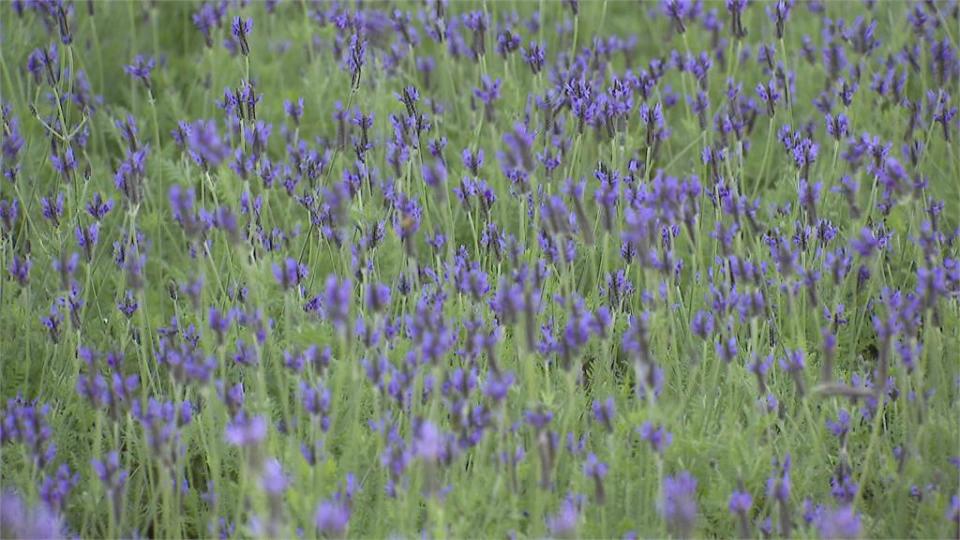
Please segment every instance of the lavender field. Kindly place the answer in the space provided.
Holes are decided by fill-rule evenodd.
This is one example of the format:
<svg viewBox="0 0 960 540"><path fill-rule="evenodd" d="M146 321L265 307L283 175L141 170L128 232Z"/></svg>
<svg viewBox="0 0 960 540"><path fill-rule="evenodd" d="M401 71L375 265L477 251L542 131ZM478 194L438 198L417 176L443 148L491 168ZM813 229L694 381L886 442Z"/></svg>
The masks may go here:
<svg viewBox="0 0 960 540"><path fill-rule="evenodd" d="M0 7L0 538L960 538L960 81L960 6L950 1L683 0L179 1L6 0Z"/></svg>

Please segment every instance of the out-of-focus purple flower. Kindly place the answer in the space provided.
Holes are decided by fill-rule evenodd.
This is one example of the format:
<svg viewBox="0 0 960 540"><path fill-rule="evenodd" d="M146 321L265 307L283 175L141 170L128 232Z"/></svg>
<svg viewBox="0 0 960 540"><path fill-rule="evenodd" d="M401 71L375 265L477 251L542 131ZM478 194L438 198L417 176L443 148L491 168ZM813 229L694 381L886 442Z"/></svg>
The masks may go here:
<svg viewBox="0 0 960 540"><path fill-rule="evenodd" d="M841 409L838 414L838 417L836 421L829 419L826 420L826 426L833 435L842 441L844 440L850 428L851 415L845 409Z"/></svg>
<svg viewBox="0 0 960 540"><path fill-rule="evenodd" d="M229 148L223 143L215 122L211 120L199 120L186 126L186 134L185 143L190 155L198 165L205 169L214 169L230 156Z"/></svg>
<svg viewBox="0 0 960 540"><path fill-rule="evenodd" d="M694 334L695 335L705 340L711 337L714 331L714 318L711 312L702 310L698 310L691 323L691 329Z"/></svg>
<svg viewBox="0 0 960 540"><path fill-rule="evenodd" d="M595 454L591 452L587 457L584 467L584 475L594 480L596 502L602 505L605 501L605 492L603 482L608 473L609 468L607 464L600 461Z"/></svg>
<svg viewBox="0 0 960 540"><path fill-rule="evenodd" d="M662 496L659 507L660 512L672 535L682 538L687 538L692 535L696 525L696 520L698 511L696 497L697 480L688 471L683 471L675 475L665 477L663 481Z"/></svg>
<svg viewBox="0 0 960 540"><path fill-rule="evenodd" d="M749 492L739 489L732 491L729 501L728 507L730 514L736 514L747 513L751 509L753 501Z"/></svg>
<svg viewBox="0 0 960 540"><path fill-rule="evenodd" d="M335 327L339 331L347 330L348 326L353 296L353 282L350 278L342 279L334 274L330 274L326 280L324 289L322 306L326 317Z"/></svg>
<svg viewBox="0 0 960 540"><path fill-rule="evenodd" d="M527 423L532 426L538 431L542 430L553 420L553 413L549 411L531 410L524 413L524 417Z"/></svg>
<svg viewBox="0 0 960 540"><path fill-rule="evenodd" d="M547 528L552 537L561 539L566 538L575 538L577 534L577 529L580 517L578 508L572 499L568 497L562 503L557 513L547 517Z"/></svg>
<svg viewBox="0 0 960 540"><path fill-rule="evenodd" d="M23 498L16 492L4 489L0 496L0 536L7 538L40 539L61 538L68 534L61 516L44 505L29 506Z"/></svg>
<svg viewBox="0 0 960 540"><path fill-rule="evenodd" d="M445 451L445 443L443 434L437 426L430 421L424 420L419 423L413 441L413 451L415 456L429 463L437 463L444 457Z"/></svg>
<svg viewBox="0 0 960 540"><path fill-rule="evenodd" d="M767 496L777 502L780 508L780 533L789 537L792 526L790 514L790 500L792 489L790 474L792 463L790 454L786 454L782 463L776 458L773 463L774 471L767 481Z"/></svg>
<svg viewBox="0 0 960 540"><path fill-rule="evenodd" d="M289 480L280 463L276 458L270 458L264 462L262 472L260 478L261 487L266 494L271 497L276 497L280 495L285 491L289 484Z"/></svg>
<svg viewBox="0 0 960 540"><path fill-rule="evenodd" d="M309 273L308 267L292 258L287 258L282 265L274 263L272 269L275 280L286 290L298 286Z"/></svg>
<svg viewBox="0 0 960 540"><path fill-rule="evenodd" d="M654 452L661 454L672 444L673 437L672 433L666 430L665 426L659 425L654 426L653 422L647 421L641 427L636 430L642 440L647 441L650 445Z"/></svg>
<svg viewBox="0 0 960 540"><path fill-rule="evenodd" d="M608 432L612 432L614 427L613 422L616 415L616 411L615 402L613 397L609 397L603 402L596 400L593 403L592 407L594 419L603 426Z"/></svg>
<svg viewBox="0 0 960 540"><path fill-rule="evenodd" d="M258 416L250 417L242 413L236 416L231 422L227 424L225 432L225 438L228 443L235 446L244 447L252 447L260 445L265 439L267 435L267 420L262 416Z"/></svg>
<svg viewBox="0 0 960 540"><path fill-rule="evenodd" d="M436 160L432 163L424 164L422 171L423 179L426 185L434 189L440 189L445 186L447 179L447 170L446 166L442 160Z"/></svg>
<svg viewBox="0 0 960 540"><path fill-rule="evenodd" d="M47 420L50 409L49 405L41 405L35 401L28 401L19 396L7 401L6 406L0 415L0 442L5 444L9 442L22 443L28 453L29 458L38 468L42 469L56 457L57 446L52 441L53 431Z"/></svg>
<svg viewBox="0 0 960 540"><path fill-rule="evenodd" d="M862 527L860 515L854 510L852 506L844 506L834 509L826 509L821 512L817 523L817 527L820 534L825 540L842 539L848 539L855 540L860 538L862 534Z"/></svg>
<svg viewBox="0 0 960 540"><path fill-rule="evenodd" d="M750 493L745 490L742 487L732 492L728 503L728 509L730 513L738 517L740 522L740 532L742 538L750 538L750 530L749 513L753 503Z"/></svg>
<svg viewBox="0 0 960 540"><path fill-rule="evenodd" d="M854 238L850 241L850 246L862 259L870 258L880 247L879 242L875 236L873 231L868 227L863 227L860 232L858 237Z"/></svg>
<svg viewBox="0 0 960 540"><path fill-rule="evenodd" d="M345 538L350 517L351 511L346 501L335 499L320 502L315 513L315 525L318 532L323 535L334 538Z"/></svg>

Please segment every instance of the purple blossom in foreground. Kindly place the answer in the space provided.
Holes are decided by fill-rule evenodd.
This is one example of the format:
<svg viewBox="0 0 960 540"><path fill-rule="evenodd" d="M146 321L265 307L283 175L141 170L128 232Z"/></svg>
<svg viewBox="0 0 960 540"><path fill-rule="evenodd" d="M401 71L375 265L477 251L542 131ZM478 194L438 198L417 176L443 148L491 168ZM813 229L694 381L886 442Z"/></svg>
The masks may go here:
<svg viewBox="0 0 960 540"><path fill-rule="evenodd" d="M250 417L242 413L235 417L232 421L227 424L225 434L225 440L232 445L242 447L252 447L260 445L265 439L267 434L267 422L265 418L261 416Z"/></svg>
<svg viewBox="0 0 960 540"><path fill-rule="evenodd" d="M334 538L345 538L351 514L350 509L345 502L335 499L321 502L317 508L315 514L315 526L318 532L323 535Z"/></svg>
<svg viewBox="0 0 960 540"><path fill-rule="evenodd" d="M0 494L0 536L12 538L34 538L38 539L49 538L59 538L68 534L63 520L60 515L44 505L29 505L19 493L5 489Z"/></svg>
<svg viewBox="0 0 960 540"><path fill-rule="evenodd" d="M850 506L846 506L835 509L825 510L821 513L817 523L818 530L822 538L827 539L856 539L861 538L863 532L860 515Z"/></svg>
<svg viewBox="0 0 960 540"><path fill-rule="evenodd" d="M741 488L733 491L729 499L728 505L728 509L730 513L738 517L739 521L740 534L742 538L750 538L751 532L749 517L749 513L753 505L753 501L750 493Z"/></svg>
<svg viewBox="0 0 960 540"><path fill-rule="evenodd" d="M696 499L697 480L687 471L683 471L675 475L665 477L663 481L662 498L659 504L659 510L671 533L681 538L688 538L693 534L696 524L696 520L698 511Z"/></svg>
<svg viewBox="0 0 960 540"><path fill-rule="evenodd" d="M580 518L580 513L574 501L569 496L561 504L557 512L547 517L547 528L553 538L575 538L577 534L577 529Z"/></svg>

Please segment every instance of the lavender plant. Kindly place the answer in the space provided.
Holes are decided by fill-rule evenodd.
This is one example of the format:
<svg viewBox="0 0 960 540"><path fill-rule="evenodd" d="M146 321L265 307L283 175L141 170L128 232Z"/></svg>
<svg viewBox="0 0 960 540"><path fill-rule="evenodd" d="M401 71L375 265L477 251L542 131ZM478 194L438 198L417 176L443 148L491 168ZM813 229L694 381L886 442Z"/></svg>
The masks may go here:
<svg viewBox="0 0 960 540"><path fill-rule="evenodd" d="M271 537L958 537L960 530L960 167L956 149L960 8L956 0L854 2L726 0L334 3L314 1L97 2L12 0L0 11L0 537Z"/></svg>

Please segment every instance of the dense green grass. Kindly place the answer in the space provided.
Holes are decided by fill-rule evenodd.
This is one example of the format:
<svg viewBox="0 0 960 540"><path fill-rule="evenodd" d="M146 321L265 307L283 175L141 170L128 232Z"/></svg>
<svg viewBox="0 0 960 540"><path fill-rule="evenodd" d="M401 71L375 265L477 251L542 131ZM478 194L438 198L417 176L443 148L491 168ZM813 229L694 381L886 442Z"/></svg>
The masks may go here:
<svg viewBox="0 0 960 540"><path fill-rule="evenodd" d="M926 91L958 93L956 81L937 82L928 67L929 45L908 30L906 3L828 3L822 15L796 5L780 41L761 3L744 14L748 37L735 42L723 3L705 5L719 11L727 63L714 62L705 83L712 114L725 105L728 76L755 100L754 86L770 79L756 59L758 43L770 43L797 79L789 105L781 100L771 118L760 103L748 150L700 125L685 98L698 85L691 73L669 69L646 101L650 106L680 96L664 113L671 133L656 153L647 147L638 94L624 128L613 137L578 127L568 107L561 112L568 151L552 177L537 163L529 196L513 192L498 163L504 135L528 118L537 153L550 143L536 99L558 83L550 72L559 52L594 46L596 36L638 36L632 54L598 58L590 70L602 89L629 67L636 74L672 51L713 51L711 34L697 21L681 37L655 3L584 1L577 16L557 2L451 2L447 19L478 8L488 13L487 54L479 61L450 57L446 45L428 38L413 3L394 6L411 12L421 42L389 70L384 60L394 33L371 34L358 87L333 53L335 26L310 21L301 2L283 3L270 15L263 5L232 6L210 49L189 19L199 6L184 1L143 5L130 2L73 4L69 47L36 11L17 17L11 4L0 5L0 90L25 139L17 182L0 180L0 200L19 200L20 214L13 229L0 228L0 396L47 403L56 458L43 465L22 441L2 441L0 484L41 505L41 485L63 464L80 476L59 509L68 532L85 537L200 537L216 535L221 517L240 536L316 536L316 509L355 474L349 536L542 537L568 495L582 494L574 536L589 537L684 535L660 514L664 478L687 470L697 479L694 536L734 537L739 521L728 509L729 496L740 487L753 495L749 519L753 536L769 516L774 536L784 534L781 509L766 487L779 459L792 458L792 533L804 537L825 534L820 519L804 519L804 504L854 508L866 537L948 537L957 533L949 512L957 491L960 319L957 284L960 162L938 125L926 119L911 137L926 145L915 167L899 151L910 118L906 108L869 88L888 55L919 43L922 69L906 69L905 97L925 101ZM309 212L278 183L269 189L255 174L246 182L226 164L204 171L173 140L177 122L213 118L224 136L223 90L256 81L257 119L274 125L266 155L276 164L291 163L281 126L331 160L315 184L326 189L357 169L353 149L335 150L334 103L375 115L367 170L361 171L360 191L348 201L340 246L311 225ZM859 91L847 111L852 137L867 132L893 144L889 154L929 185L902 193L884 213L879 171L845 162L848 141L833 143L812 100L826 87L823 66L800 55L804 34L819 46L825 18L853 20L858 14L876 22L880 48L865 56L847 48L848 61L863 65ZM622 258L620 246L636 229L623 193L610 232L594 199L599 165L626 176L631 158L641 165L635 186L651 187L658 172L685 181L695 174L703 185L691 229L656 202L637 203L678 229L667 250L683 269L662 271ZM694 314L713 307L712 287L728 296L730 267L713 232L718 221L729 228L735 220L715 203L714 171L701 160L704 147L726 144L729 154L720 172L727 186L759 202L756 230L743 220L730 248L739 258L766 265L762 280L737 282L739 292L762 292L768 308L742 321L734 306L715 322L720 337L739 343L733 362L723 363L714 341L693 335ZM142 425L126 404L116 416L79 395L76 382L92 372L78 353L82 349L125 354L122 368L99 371L140 375L135 399L190 403L194 412L166 461L152 449ZM607 307L611 326L577 349L567 370L559 354L527 349L524 315L503 324L489 303L522 266L542 262L545 271L535 325L549 325L562 343L575 294L588 312ZM446 434L461 434L452 396L439 390L456 368L476 369L480 381L462 401L489 414L478 443L438 462L423 456L428 442L416 427L424 419ZM362 362L384 358L399 371L424 345L407 333L433 312L452 342L437 361L410 369L409 395L403 405L370 383ZM168 194L174 184L197 191L196 208L231 207L240 232L280 230L274 249L212 228L200 243L174 220ZM577 216L579 234L551 233L554 241L576 243L576 258L551 260L538 239L550 195L562 195L565 178L585 178L586 221ZM420 88L420 111L443 106L398 176L385 159L385 145L394 135L388 116L406 110L395 94L410 84ZM350 317L382 331L389 322L398 334L371 346L303 306L323 292L329 274L351 279ZM62 67L85 72L100 101L93 113L48 97L74 92L75 79L63 73L57 85L35 83L25 66L31 50L58 42ZM955 278L884 346L871 321L897 317L892 291L914 292L919 268L942 268ZM821 151L806 177L824 183L814 215L798 198L799 172L776 136L783 124L798 129L809 120ZM496 23L516 12L522 22L540 8L544 22L536 33L515 23L523 38L546 43L548 67L534 75L517 52L505 59L496 53ZM141 145L149 145L142 203L129 205L112 181L128 145L114 121L136 117ZM210 382L176 380L172 367L158 361L161 337L174 316L180 326L171 343L187 343L194 324L199 354L215 365ZM231 417L214 380L245 386L245 412L270 419L263 443L240 449L224 438ZM462 148L486 152L481 175L498 195L488 216L460 205L452 190L468 172L459 159ZM765 240L771 236L791 237L811 224L809 247L797 253L796 268L822 272L813 297L798 273L780 273ZM883 250L867 258L854 252L851 273L836 283L824 261L827 252L852 243L864 226L890 235ZM68 308L56 343L40 321L68 291L52 262L78 251L76 322ZM50 118L90 138L77 152L78 177L69 183L52 167ZM471 355L472 319L501 337L494 346L497 368L517 379L501 403L482 394L494 371L488 350ZM114 449L128 474L119 520L91 463ZM89 259L78 246L73 228L93 223L83 208L96 191L115 201ZM831 394L834 385L846 393L881 366L885 347L897 391L880 402ZM396 234L406 220L385 197L387 181L422 205L422 222L410 248ZM488 278L491 290L478 299L455 288L454 256L459 246ZM257 323L231 325L222 344L209 326L209 308L259 313L267 338L257 343ZM558 443L548 486L541 485L546 436L525 421L525 411L550 410ZM283 355L314 345L331 348L333 358L324 373L288 371ZM300 382L323 385L331 392L328 431L304 411ZM442 135L450 179L437 191L424 183L421 165L434 162L425 145ZM824 380L821 329L840 303L849 322L839 326L833 373ZM391 498L385 456L391 427L412 454ZM114 241L147 256L143 289L130 286L128 270L114 263ZM253 18L249 57L233 55L223 46L233 16ZM943 201L935 252L927 259L918 240L927 217L925 197ZM300 288L282 289L271 269L292 257L310 269ZM484 75L504 82L491 119L471 93ZM516 258L484 247L483 227L492 222L518 242ZM265 493L260 482L269 458L278 459L289 483L277 500ZM636 432L647 420L672 432L672 444L659 454ZM589 452L609 465L603 505L584 467ZM157 59L149 88L123 71L138 53ZM779 404L770 411L749 364L770 354L774 360L764 383ZM606 293L605 277L622 269L637 291L617 302ZM630 349L630 318L647 316L649 357ZM845 174L859 182L860 217L852 214L842 194L831 191ZM392 302L375 314L363 299L373 282L391 286ZM42 217L40 197L65 195L65 212L58 227ZM957 38L956 6L941 5L936 40ZM617 407L610 432L593 417L592 402L612 397ZM806 353L801 386L777 362L797 349ZM831 495L831 481L839 472L858 486L845 504ZM30 257L30 282L21 286L8 272L14 256ZM250 367L234 362L237 338L254 346L260 362ZM662 390L656 398L643 390L645 368L662 368ZM240 208L245 193L263 197L262 211L253 225ZM370 250L351 251L380 221L385 224L383 240ZM840 440L827 427L844 410L851 414L849 434ZM283 102L305 100L299 128L284 117ZM893 345L923 346L911 371ZM424 55L437 61L427 85L413 60ZM129 288L140 307L130 319L117 309ZM832 242L816 240L818 218L837 228ZM315 466L303 459L301 443L323 447ZM202 275L202 291L194 302L186 289ZM448 238L439 250L426 242L437 231ZM446 301L417 305L439 290ZM515 468L501 457L524 451ZM313 187L306 179L295 190L300 197ZM584 443L567 449L567 434ZM858 284L861 266L873 276ZM0 527L0 536L24 534Z"/></svg>

